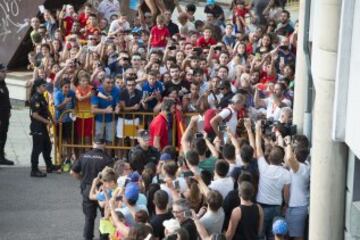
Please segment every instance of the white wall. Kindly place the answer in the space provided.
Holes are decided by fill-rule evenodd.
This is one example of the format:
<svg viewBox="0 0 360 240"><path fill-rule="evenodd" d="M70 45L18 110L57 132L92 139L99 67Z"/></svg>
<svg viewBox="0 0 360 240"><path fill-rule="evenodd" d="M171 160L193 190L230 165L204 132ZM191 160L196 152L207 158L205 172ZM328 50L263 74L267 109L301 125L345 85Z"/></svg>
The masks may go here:
<svg viewBox="0 0 360 240"><path fill-rule="evenodd" d="M360 155L360 78L360 26L359 27L360 19L360 1L355 1L353 23L352 42L351 49L350 64L349 83L347 105L346 118L345 141L353 152L359 157ZM346 79L343 80L346 81Z"/></svg>

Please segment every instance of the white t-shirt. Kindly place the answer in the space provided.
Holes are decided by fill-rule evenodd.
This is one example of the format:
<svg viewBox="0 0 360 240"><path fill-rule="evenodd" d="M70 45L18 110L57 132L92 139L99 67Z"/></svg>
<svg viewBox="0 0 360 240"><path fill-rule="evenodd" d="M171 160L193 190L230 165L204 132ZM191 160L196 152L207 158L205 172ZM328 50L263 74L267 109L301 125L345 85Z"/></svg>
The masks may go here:
<svg viewBox="0 0 360 240"><path fill-rule="evenodd" d="M300 163L298 171L295 173L291 168L290 171L291 177L290 196L289 203L289 207L293 207L308 206L309 202L309 197L310 191L309 193L310 177L310 167L309 162L306 161L305 163Z"/></svg>
<svg viewBox="0 0 360 240"><path fill-rule="evenodd" d="M130 25L127 21L122 23L119 22L119 20L115 20L111 22L109 29L109 33L112 33L118 31L121 27L122 29L123 30L130 30Z"/></svg>
<svg viewBox="0 0 360 240"><path fill-rule="evenodd" d="M184 193L187 189L188 188L187 185L186 181L183 177L179 177L175 179L177 180L172 181L175 187L175 181L179 181L180 193ZM160 188L168 193L169 198L169 202L168 206L171 206L172 202L172 193L170 189L169 189L165 183L164 183L160 185Z"/></svg>
<svg viewBox="0 0 360 240"><path fill-rule="evenodd" d="M221 207L218 211L214 212L208 209L208 210L200 219L200 221L204 226L209 234L221 233L224 221L225 215L223 208Z"/></svg>
<svg viewBox="0 0 360 240"><path fill-rule="evenodd" d="M263 156L258 159L259 175L259 184L257 198L257 202L259 203L271 205L281 205L283 200L283 196L282 191L284 186L291 183L291 176L289 171L282 166L272 165L268 164Z"/></svg>
<svg viewBox="0 0 360 240"><path fill-rule="evenodd" d="M98 11L102 14L103 14L105 18L109 21L112 15L119 15L120 11L120 5L118 0L108 1L110 0L104 0L102 1L101 1L98 7Z"/></svg>
<svg viewBox="0 0 360 240"><path fill-rule="evenodd" d="M213 181L211 183L209 186L209 188L213 190L216 190L223 196L224 200L228 193L234 189L234 182L232 178L230 177L226 177L224 178L220 178Z"/></svg>
<svg viewBox="0 0 360 240"><path fill-rule="evenodd" d="M219 103L223 96L223 94L222 93L214 94L212 94L212 93L208 95L208 102L210 106L210 108L216 108L218 103Z"/></svg>
<svg viewBox="0 0 360 240"><path fill-rule="evenodd" d="M274 121L279 121L280 119L281 111L281 107L277 106L274 105L273 100L270 96L269 98L264 99L265 102L267 106L266 109L266 116L269 120L269 118L273 118ZM281 101L281 102L287 106L291 107L291 101L285 98Z"/></svg>
<svg viewBox="0 0 360 240"><path fill-rule="evenodd" d="M222 110L219 114L223 120L229 117L231 113L231 117L230 120L226 122L227 127L229 127L231 132L235 135L236 133L237 123L238 125L237 113L232 107L228 107L223 109Z"/></svg>

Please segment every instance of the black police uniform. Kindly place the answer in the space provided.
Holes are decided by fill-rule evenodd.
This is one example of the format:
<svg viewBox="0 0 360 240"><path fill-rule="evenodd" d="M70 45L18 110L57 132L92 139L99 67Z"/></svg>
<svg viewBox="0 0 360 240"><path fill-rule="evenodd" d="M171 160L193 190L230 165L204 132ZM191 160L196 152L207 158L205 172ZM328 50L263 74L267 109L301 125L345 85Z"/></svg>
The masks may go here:
<svg viewBox="0 0 360 240"><path fill-rule="evenodd" d="M83 200L82 202L83 212L85 216L85 223L84 227L83 234L84 239L93 239L94 235L94 222L96 218L96 214L98 205L97 202L89 199L89 194L93 180L97 177L98 173L106 166L109 166L113 164L112 158L107 155L103 150L97 149L93 149L79 156L79 160L74 163L72 170L74 172L82 175L81 186L80 184L81 193Z"/></svg>
<svg viewBox="0 0 360 240"><path fill-rule="evenodd" d="M0 80L0 161L5 159L5 154L4 150L7 139L7 131L8 133L10 115L11 107L8 88L7 88L5 80Z"/></svg>
<svg viewBox="0 0 360 240"><path fill-rule="evenodd" d="M52 146L46 124L37 120L32 117L32 113L36 112L42 117L46 119L50 119L50 114L48 108L48 104L46 100L42 94L37 92L31 97L30 104L30 114L31 122L30 127L31 133L33 140L33 147L31 155L31 163L33 172L38 172L39 156L41 152L47 167L47 169L52 169L53 165L51 161L51 152Z"/></svg>
<svg viewBox="0 0 360 240"><path fill-rule="evenodd" d="M156 166L160 158L160 152L155 148L151 146L149 146L147 150L144 149L138 144L131 149L128 154L128 159L130 162L132 158L132 154L135 152L141 152L144 160L145 160L144 165L145 166L146 164L151 162L153 162Z"/></svg>

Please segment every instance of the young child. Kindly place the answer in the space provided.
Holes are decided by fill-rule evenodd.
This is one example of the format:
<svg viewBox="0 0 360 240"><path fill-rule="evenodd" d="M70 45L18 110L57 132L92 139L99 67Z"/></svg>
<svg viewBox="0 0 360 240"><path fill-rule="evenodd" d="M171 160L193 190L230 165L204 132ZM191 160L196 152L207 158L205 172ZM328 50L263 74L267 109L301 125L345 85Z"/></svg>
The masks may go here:
<svg viewBox="0 0 360 240"><path fill-rule="evenodd" d="M75 124L76 131L78 138L78 142L81 143L90 144L91 140L93 125L93 116L91 113L91 108L90 99L92 95L92 90L93 86L90 83L90 76L86 73L79 76L79 84L76 89L76 96L77 102L76 106L77 114L77 118Z"/></svg>
<svg viewBox="0 0 360 240"><path fill-rule="evenodd" d="M233 25L231 24L227 24L225 30L225 34L222 39L226 46L228 46L232 48L233 48L236 42L236 36L233 35Z"/></svg>
<svg viewBox="0 0 360 240"><path fill-rule="evenodd" d="M213 38L212 37L212 29L207 27L207 28L204 29L204 33L202 37L199 38L196 44L198 48L199 47L203 48L210 47L212 45L214 45L218 42Z"/></svg>
<svg viewBox="0 0 360 240"><path fill-rule="evenodd" d="M244 1L242 0L238 0L233 10L233 23L235 24L236 28L236 33L245 32L245 29L247 26L245 18L246 18L246 14L251 14L250 8L251 8L250 6L246 6Z"/></svg>
<svg viewBox="0 0 360 240"><path fill-rule="evenodd" d="M170 33L166 26L165 25L165 18L163 15L159 15L158 17L157 15L156 21L157 25L152 28L150 33L149 44L151 51L158 49L164 50L170 37Z"/></svg>

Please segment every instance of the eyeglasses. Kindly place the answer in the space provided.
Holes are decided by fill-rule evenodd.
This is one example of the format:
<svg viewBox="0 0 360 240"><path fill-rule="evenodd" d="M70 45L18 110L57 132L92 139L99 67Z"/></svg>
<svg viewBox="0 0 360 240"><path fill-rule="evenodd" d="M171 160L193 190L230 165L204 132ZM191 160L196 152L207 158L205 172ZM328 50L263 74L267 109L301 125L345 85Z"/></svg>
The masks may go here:
<svg viewBox="0 0 360 240"><path fill-rule="evenodd" d="M183 210L175 211L174 209L172 212L175 216L175 214L179 214L185 211Z"/></svg>

